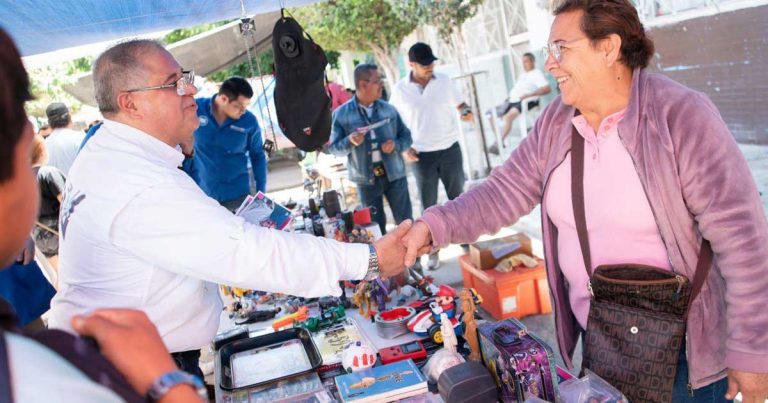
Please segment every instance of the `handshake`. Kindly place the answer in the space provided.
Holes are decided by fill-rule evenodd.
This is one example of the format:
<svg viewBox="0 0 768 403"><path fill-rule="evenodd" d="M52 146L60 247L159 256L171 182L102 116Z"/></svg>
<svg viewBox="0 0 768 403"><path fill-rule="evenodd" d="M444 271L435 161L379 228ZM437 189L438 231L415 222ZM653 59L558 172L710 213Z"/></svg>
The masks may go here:
<svg viewBox="0 0 768 403"><path fill-rule="evenodd" d="M432 239L430 231L426 224L422 222L413 223L412 220L405 220L395 229L374 243L378 257L380 269L380 275L385 278L393 277L403 272L405 268L411 267L415 262L418 257L429 252L432 246Z"/></svg>

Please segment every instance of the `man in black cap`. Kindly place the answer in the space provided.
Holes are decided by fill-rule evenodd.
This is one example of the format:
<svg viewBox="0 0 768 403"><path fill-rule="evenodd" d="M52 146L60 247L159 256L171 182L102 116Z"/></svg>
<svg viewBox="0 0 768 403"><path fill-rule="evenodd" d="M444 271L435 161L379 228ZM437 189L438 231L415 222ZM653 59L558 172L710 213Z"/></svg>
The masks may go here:
<svg viewBox="0 0 768 403"><path fill-rule="evenodd" d="M406 159L414 163L414 172L420 192L423 210L437 203L438 182L442 181L450 201L462 193L465 181L462 153L459 144L459 128L455 116L457 109L464 121L472 121L472 114L468 105L461 100L461 95L449 77L443 74L434 72L434 63L437 59L429 45L419 42L410 47L408 54L411 70L410 74L401 80L394 86L390 103L396 107L412 134L413 146L405 152ZM428 268L434 270L439 266L438 251L429 256Z"/></svg>
<svg viewBox="0 0 768 403"><path fill-rule="evenodd" d="M58 168L67 177L70 168L76 157L81 143L85 135L83 131L76 131L72 129L73 124L69 110L65 104L58 102L54 102L49 105L46 110L46 114L48 118L48 123L53 130L46 139L46 147L49 158L48 165Z"/></svg>

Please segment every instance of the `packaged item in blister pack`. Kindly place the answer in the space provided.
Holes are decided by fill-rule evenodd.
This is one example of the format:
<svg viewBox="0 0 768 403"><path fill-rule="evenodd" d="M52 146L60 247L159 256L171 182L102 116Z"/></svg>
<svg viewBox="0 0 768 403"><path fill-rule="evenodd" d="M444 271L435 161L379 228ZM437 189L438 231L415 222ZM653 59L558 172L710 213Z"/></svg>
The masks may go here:
<svg viewBox="0 0 768 403"><path fill-rule="evenodd" d="M584 377L571 379L565 381L559 385L560 399L563 403L628 403L628 399L618 390L594 373L586 369Z"/></svg>

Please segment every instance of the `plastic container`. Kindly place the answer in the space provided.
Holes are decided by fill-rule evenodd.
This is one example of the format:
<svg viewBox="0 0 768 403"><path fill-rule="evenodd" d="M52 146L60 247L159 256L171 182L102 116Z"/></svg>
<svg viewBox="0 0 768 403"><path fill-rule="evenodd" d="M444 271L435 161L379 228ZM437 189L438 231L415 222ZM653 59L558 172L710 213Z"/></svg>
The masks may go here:
<svg viewBox="0 0 768 403"><path fill-rule="evenodd" d="M540 265L534 268L518 268L508 273L504 273L493 270L480 270L471 263L469 257L466 255L459 258L465 288L473 288L483 297L483 303L479 306L498 320L513 318L520 319L528 315L550 313L552 309L545 269L542 260Z"/></svg>
<svg viewBox="0 0 768 403"><path fill-rule="evenodd" d="M308 330L301 328L293 328L252 338L238 340L225 344L219 351L220 369L220 385L223 390L237 390L253 387L288 378L315 370L322 364L322 360Z"/></svg>

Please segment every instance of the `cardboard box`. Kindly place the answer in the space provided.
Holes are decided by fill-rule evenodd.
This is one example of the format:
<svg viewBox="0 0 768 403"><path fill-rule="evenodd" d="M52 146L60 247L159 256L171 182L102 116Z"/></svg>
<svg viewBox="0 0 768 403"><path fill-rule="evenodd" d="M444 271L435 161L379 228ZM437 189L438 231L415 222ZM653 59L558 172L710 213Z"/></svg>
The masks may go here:
<svg viewBox="0 0 768 403"><path fill-rule="evenodd" d="M465 288L470 287L475 289L483 298L483 303L479 306L498 320L503 320L511 317L520 319L528 315L550 313L552 309L546 272L543 264L543 260L539 259L540 264L534 268L521 267L507 273L499 272L495 270L481 270L471 263L469 256L465 255L459 258Z"/></svg>
<svg viewBox="0 0 768 403"><path fill-rule="evenodd" d="M533 257L530 238L526 235L521 233L508 236L474 243L470 245L470 251L471 261L474 266L482 270L490 269L494 267L503 259L514 254L522 253L527 255Z"/></svg>

